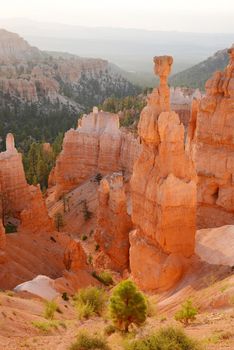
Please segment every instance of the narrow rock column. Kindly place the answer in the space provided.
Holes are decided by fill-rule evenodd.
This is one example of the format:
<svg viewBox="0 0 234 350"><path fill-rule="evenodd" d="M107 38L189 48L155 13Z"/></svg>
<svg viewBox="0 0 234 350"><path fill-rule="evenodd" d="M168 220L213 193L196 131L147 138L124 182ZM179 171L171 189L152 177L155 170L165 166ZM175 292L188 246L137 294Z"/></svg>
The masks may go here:
<svg viewBox="0 0 234 350"><path fill-rule="evenodd" d="M196 213L196 176L192 162L185 150L184 139L184 126L180 122L179 117L175 112L171 112L169 103L170 97L167 79L171 69L172 57L168 56L154 57L155 71L160 77L160 83L159 88L155 88L149 97L147 105L142 111L138 127L138 131L142 144L142 151L134 167L131 181L132 199L132 219L136 229L130 233L130 267L133 278L143 290L166 290L175 284L182 276L187 260L194 252L195 223Z"/></svg>

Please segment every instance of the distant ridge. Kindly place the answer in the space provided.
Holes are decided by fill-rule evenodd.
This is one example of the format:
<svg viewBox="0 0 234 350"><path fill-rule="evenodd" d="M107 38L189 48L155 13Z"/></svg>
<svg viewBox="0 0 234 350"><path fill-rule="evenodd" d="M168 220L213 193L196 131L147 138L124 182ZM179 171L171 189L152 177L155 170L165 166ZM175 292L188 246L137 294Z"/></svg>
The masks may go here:
<svg viewBox="0 0 234 350"><path fill-rule="evenodd" d="M223 70L228 63L228 56L227 49L217 51L214 55L199 63L170 77L170 84L173 86L180 86L180 87L184 86L194 88L198 88L204 91L205 83L215 71L219 70Z"/></svg>

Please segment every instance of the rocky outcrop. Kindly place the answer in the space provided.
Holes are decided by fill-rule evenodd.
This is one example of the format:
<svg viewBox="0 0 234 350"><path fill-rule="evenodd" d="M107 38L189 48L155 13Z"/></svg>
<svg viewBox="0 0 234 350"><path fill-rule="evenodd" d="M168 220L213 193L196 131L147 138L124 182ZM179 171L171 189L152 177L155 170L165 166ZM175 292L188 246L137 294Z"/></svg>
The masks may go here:
<svg viewBox="0 0 234 350"><path fill-rule="evenodd" d="M8 134L6 140L6 151L1 153L0 154L0 175L1 197L2 210L3 214L2 216L5 220L9 217L17 218L21 220L21 230L33 232L37 232L43 230L44 232L53 230L53 225L48 215L46 207L39 187L34 186L30 186L27 184L23 167L21 154L17 152L14 142L14 138L12 134Z"/></svg>
<svg viewBox="0 0 234 350"><path fill-rule="evenodd" d="M0 264L4 262L5 260L5 256L6 238L5 231L2 220L3 215L2 206L2 198L1 185L0 187Z"/></svg>
<svg viewBox="0 0 234 350"><path fill-rule="evenodd" d="M129 262L129 232L132 227L132 223L131 218L127 211L127 200L124 185L122 173L115 173L106 177L101 181L99 191L99 202L97 224L97 228L95 234L95 239L99 245L102 252L108 256L110 262L108 267L114 270L121 272L126 268L128 268Z"/></svg>
<svg viewBox="0 0 234 350"><path fill-rule="evenodd" d="M75 241L76 240L70 240L65 250L64 255L64 264L66 268L67 271L71 271L76 272L83 269L87 269L87 257L80 243Z"/></svg>
<svg viewBox="0 0 234 350"><path fill-rule="evenodd" d="M99 173L106 175L123 169L127 173L131 173L134 161L139 151L140 145L133 135L122 133L119 128L119 116L115 114L99 111L95 106L93 112L79 120L78 126L77 130L71 129L65 135L63 143L63 148L56 162L56 166L50 178L50 183L56 183L56 192L57 198L62 194L74 188L89 178Z"/></svg>
<svg viewBox="0 0 234 350"><path fill-rule="evenodd" d="M130 267L133 278L142 289L149 290L164 290L169 288L177 282L182 275L188 258L194 253L196 205L196 176L192 162L185 150L184 139L184 127L181 123L178 115L170 110L170 91L166 81L171 68L172 56L163 56L154 58L155 66L155 72L160 78L160 86L154 89L148 100L147 106L142 111L138 127L138 131L142 144L142 150L134 166L131 182L132 198L132 219L136 229L130 233Z"/></svg>
<svg viewBox="0 0 234 350"><path fill-rule="evenodd" d="M234 99L234 46L229 51L230 61L224 72L217 72L206 82L206 95L199 101L195 102L192 109L192 116L189 128L189 137L194 161L199 179L198 186L198 227L201 228L221 226L234 223L234 183L233 179L234 167Z"/></svg>

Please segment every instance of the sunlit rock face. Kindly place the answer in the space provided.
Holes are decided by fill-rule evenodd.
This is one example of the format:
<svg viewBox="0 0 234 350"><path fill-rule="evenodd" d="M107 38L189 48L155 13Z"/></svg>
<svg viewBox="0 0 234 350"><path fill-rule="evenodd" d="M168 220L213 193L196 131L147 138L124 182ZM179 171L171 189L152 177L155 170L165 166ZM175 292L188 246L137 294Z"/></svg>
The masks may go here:
<svg viewBox="0 0 234 350"><path fill-rule="evenodd" d="M234 223L234 183L233 179L234 167L234 47L229 50L230 61L224 72L217 72L206 82L206 94L200 101L196 101L192 109L192 116L189 128L189 141L199 180L198 183L198 228L215 227Z"/></svg>
<svg viewBox="0 0 234 350"><path fill-rule="evenodd" d="M22 160L22 155L15 149L14 138L12 134L8 134L6 140L6 151L0 153L0 172L1 200L2 216L3 218L12 217L19 219L21 223L21 229L30 231L31 232L38 232L38 230L49 231L53 230L53 226L51 221L48 216L46 207L39 187L27 185Z"/></svg>
<svg viewBox="0 0 234 350"><path fill-rule="evenodd" d="M78 121L78 126L76 130L72 129L65 134L62 151L59 156L50 179L51 183L56 185L56 189L57 197L66 192L74 188L86 180L98 173L105 175L123 170L127 173L131 173L134 162L140 150L140 144L133 135L120 131L119 126L119 115L100 111L94 106L93 112L88 115L84 115L82 119Z"/></svg>
<svg viewBox="0 0 234 350"><path fill-rule="evenodd" d="M193 164L189 155L185 150L184 139L184 127L176 113L170 110L170 92L167 82L173 60L171 56L154 57L155 72L160 78L160 86L154 89L148 100L147 106L142 111L138 127L138 133L142 143L141 152L134 166L131 181L132 211L132 220L136 229L130 233L130 267L133 278L143 290L167 290L176 283L182 275L187 263L187 259L194 253L196 206L196 176Z"/></svg>

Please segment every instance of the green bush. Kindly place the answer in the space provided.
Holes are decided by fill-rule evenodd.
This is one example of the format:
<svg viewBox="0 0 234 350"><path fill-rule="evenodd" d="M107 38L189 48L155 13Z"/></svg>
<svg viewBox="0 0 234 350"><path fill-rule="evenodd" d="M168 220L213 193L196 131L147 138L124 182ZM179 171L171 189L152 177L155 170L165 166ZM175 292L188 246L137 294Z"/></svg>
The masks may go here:
<svg viewBox="0 0 234 350"><path fill-rule="evenodd" d="M69 301L69 297L67 293L68 292L63 292L62 295L62 299L65 301Z"/></svg>
<svg viewBox="0 0 234 350"><path fill-rule="evenodd" d="M89 334L85 332L81 332L78 336L76 342L72 344L69 348L69 350L111 350L109 346L106 344L106 340L99 336L93 335L89 335Z"/></svg>
<svg viewBox="0 0 234 350"><path fill-rule="evenodd" d="M78 318L79 320L88 319L95 314L94 311L93 304L92 306L89 302L85 303L81 302L77 302L75 305L77 312Z"/></svg>
<svg viewBox="0 0 234 350"><path fill-rule="evenodd" d="M80 316L84 315L83 318L87 318L94 314L99 315L101 315L104 310L106 305L107 297L105 292L103 289L95 287L90 287L82 289L77 293L73 296L75 307L76 307Z"/></svg>
<svg viewBox="0 0 234 350"><path fill-rule="evenodd" d="M54 317L55 312L59 309L57 303L53 300L51 301L46 301L45 303L45 307L44 316L47 320L48 319L52 320Z"/></svg>
<svg viewBox="0 0 234 350"><path fill-rule="evenodd" d="M5 231L7 235L9 233L13 233L17 232L17 226L13 224L9 223L7 223L5 227Z"/></svg>
<svg viewBox="0 0 234 350"><path fill-rule="evenodd" d="M42 321L33 321L32 323L34 327L45 333L47 333L53 329L58 329L60 325L61 326L66 329L66 324L62 321L55 320L52 320L44 322Z"/></svg>
<svg viewBox="0 0 234 350"><path fill-rule="evenodd" d="M115 333L116 329L113 325L110 324L108 325L104 328L104 333L106 336L110 336L111 334Z"/></svg>
<svg viewBox="0 0 234 350"><path fill-rule="evenodd" d="M199 350L201 349L197 342L196 342L185 334L183 330L177 328L171 327L166 327L168 328L163 328L154 334L151 335L139 340L130 341L125 344L124 349L127 350Z"/></svg>
<svg viewBox="0 0 234 350"><path fill-rule="evenodd" d="M131 280L126 280L119 283L114 289L112 295L110 299L109 309L112 320L116 327L127 332L130 324L140 325L146 320L147 314L147 303L145 298L143 294L139 291L138 291L136 286Z"/></svg>
<svg viewBox="0 0 234 350"><path fill-rule="evenodd" d="M81 241L86 241L88 237L86 236L88 235L83 234L81 238L83 240Z"/></svg>
<svg viewBox="0 0 234 350"><path fill-rule="evenodd" d="M192 300L191 299L187 299L183 305L182 303L181 309L176 312L174 317L175 319L176 320L182 323L186 326L191 322L195 320L198 312L197 308L193 306Z"/></svg>
<svg viewBox="0 0 234 350"><path fill-rule="evenodd" d="M92 276L98 280L106 286L109 286L114 284L114 283L111 273L107 271L103 271L98 274L94 271L92 274Z"/></svg>
<svg viewBox="0 0 234 350"><path fill-rule="evenodd" d="M82 209L85 222L86 221L87 221L92 218L93 214L88 208L87 202L85 199L83 202L82 200L83 209Z"/></svg>

